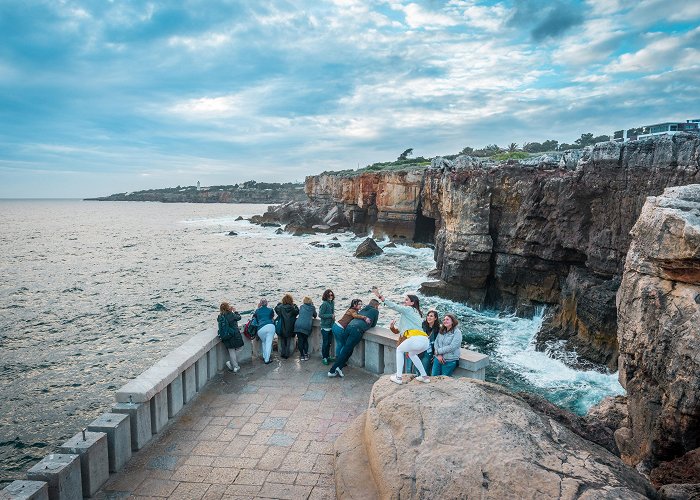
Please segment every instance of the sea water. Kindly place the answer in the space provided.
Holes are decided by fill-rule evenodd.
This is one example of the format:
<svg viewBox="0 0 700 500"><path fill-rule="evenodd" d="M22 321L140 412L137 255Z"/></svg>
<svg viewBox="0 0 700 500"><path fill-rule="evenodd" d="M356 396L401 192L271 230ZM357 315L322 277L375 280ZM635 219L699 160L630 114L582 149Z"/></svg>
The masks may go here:
<svg viewBox="0 0 700 500"><path fill-rule="evenodd" d="M331 287L336 295L336 310L343 310L354 296L369 301L371 287L377 285L387 297L400 301L404 293L415 291L434 266L432 250L399 245L372 259L354 259L353 252L362 239L349 233L296 237L235 219L265 212L265 205L173 204L126 202L86 202L75 200L0 200L0 481L21 478L24 470L111 406L115 390L200 330L214 326L219 303L226 299L246 315L264 295L273 305L288 291L300 302L307 294L318 307L323 290ZM486 379L513 389L538 393L558 404L581 414L605 396L623 392L615 374L571 370L552 353L535 352L533 340L541 322L541 313L530 319L489 312L478 312L462 304L433 297L421 297L423 311L434 306L442 314L454 311L460 320L466 347L491 356ZM385 326L396 316L391 311L382 309L379 324ZM340 248L327 248L330 242L340 243ZM313 241L327 247L312 246Z"/></svg>

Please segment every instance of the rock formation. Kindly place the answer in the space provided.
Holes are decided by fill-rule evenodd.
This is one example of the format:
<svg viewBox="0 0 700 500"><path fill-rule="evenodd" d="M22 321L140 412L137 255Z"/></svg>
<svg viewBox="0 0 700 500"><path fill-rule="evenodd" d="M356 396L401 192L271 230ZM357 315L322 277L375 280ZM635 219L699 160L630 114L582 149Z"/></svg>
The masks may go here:
<svg viewBox="0 0 700 500"><path fill-rule="evenodd" d="M382 254L383 251L372 238L366 238L357 248L354 254L355 257L362 258L370 257Z"/></svg>
<svg viewBox="0 0 700 500"><path fill-rule="evenodd" d="M338 499L363 498L409 499L414 498L508 498L571 499L616 498L643 499L655 495L653 488L644 478L602 447L582 439L557 422L531 409L526 402L495 385L467 379L435 378L429 385L412 382L399 387L383 376L373 387L367 412L360 416L335 443L336 457L335 467L336 491Z"/></svg>
<svg viewBox="0 0 700 500"><path fill-rule="evenodd" d="M622 458L629 464L642 463L651 468L661 461L670 461L700 447L700 184L666 189L662 195L648 199L632 232L632 239L625 265L625 270L617 296L620 382L628 391L628 419L615 434Z"/></svg>

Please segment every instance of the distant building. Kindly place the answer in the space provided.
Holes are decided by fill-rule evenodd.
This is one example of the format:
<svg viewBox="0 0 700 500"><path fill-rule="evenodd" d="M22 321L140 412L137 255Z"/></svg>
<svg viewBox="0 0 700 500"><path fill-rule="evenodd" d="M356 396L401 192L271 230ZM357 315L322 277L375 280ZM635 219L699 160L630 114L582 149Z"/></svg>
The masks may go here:
<svg viewBox="0 0 700 500"><path fill-rule="evenodd" d="M671 135L681 132L689 132L700 133L700 119L691 119L684 122L668 122L644 126L642 127L628 129L626 132L626 139L623 136L623 130L613 132L613 140L617 142L623 142L624 140L632 140L643 139L657 135L662 135L666 134Z"/></svg>
<svg viewBox="0 0 700 500"><path fill-rule="evenodd" d="M200 191L201 189L200 185L200 181L197 181L197 191Z"/></svg>

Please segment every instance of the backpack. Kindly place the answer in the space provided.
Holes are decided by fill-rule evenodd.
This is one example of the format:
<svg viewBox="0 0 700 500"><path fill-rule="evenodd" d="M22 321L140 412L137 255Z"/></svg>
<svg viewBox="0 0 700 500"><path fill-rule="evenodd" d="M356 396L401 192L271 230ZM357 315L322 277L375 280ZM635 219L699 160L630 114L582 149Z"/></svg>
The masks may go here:
<svg viewBox="0 0 700 500"><path fill-rule="evenodd" d="M251 340L258 338L257 331L258 330L257 323L255 316L254 316L245 324L243 332L246 337Z"/></svg>
<svg viewBox="0 0 700 500"><path fill-rule="evenodd" d="M217 319L218 325L218 335L221 340L228 340L232 338L234 333L233 334L233 329L229 324L224 315L220 314Z"/></svg>

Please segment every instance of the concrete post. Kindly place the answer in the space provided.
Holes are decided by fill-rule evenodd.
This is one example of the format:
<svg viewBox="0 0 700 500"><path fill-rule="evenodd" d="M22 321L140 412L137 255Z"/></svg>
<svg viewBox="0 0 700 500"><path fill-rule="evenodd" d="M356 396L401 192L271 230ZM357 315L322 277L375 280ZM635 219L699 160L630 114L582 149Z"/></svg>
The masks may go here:
<svg viewBox="0 0 700 500"><path fill-rule="evenodd" d="M38 481L45 481L48 485L48 496L50 500L82 500L83 495L80 468L80 459L78 455L70 454L49 454L37 464L30 468L27 474L28 479Z"/></svg>
<svg viewBox="0 0 700 500"><path fill-rule="evenodd" d="M193 399L195 395L197 390L196 385L196 371L194 364L184 370L183 375L183 384L184 402L189 403Z"/></svg>
<svg viewBox="0 0 700 500"><path fill-rule="evenodd" d="M373 373L380 374L384 373L384 346L378 343L366 340L364 341L365 349L365 369Z"/></svg>
<svg viewBox="0 0 700 500"><path fill-rule="evenodd" d="M177 376L167 387L167 399L168 409L167 413L169 418L171 418L177 414L183 407L184 403L183 381L182 376Z"/></svg>
<svg viewBox="0 0 700 500"><path fill-rule="evenodd" d="M132 451L138 451L150 441L152 437L152 432L150 406L150 401L143 403L117 403L112 406L112 413L128 414L130 418L131 444Z"/></svg>
<svg viewBox="0 0 700 500"><path fill-rule="evenodd" d="M49 500L48 489L48 483L41 481L37 481L15 480L6 487L0 493L0 497L4 500Z"/></svg>
<svg viewBox="0 0 700 500"><path fill-rule="evenodd" d="M244 339L244 343L243 347L236 352L238 364L247 363L252 362L252 343L248 339ZM226 351L227 360L229 359L228 355L228 351Z"/></svg>
<svg viewBox="0 0 700 500"><path fill-rule="evenodd" d="M225 347L222 342L221 342L216 345L217 359L217 371L221 371L225 368L225 363L229 358L227 351Z"/></svg>
<svg viewBox="0 0 700 500"><path fill-rule="evenodd" d="M391 374L396 372L396 351L395 347L384 346L384 374Z"/></svg>
<svg viewBox="0 0 700 500"><path fill-rule="evenodd" d="M117 472L131 457L131 435L129 414L105 413L88 425L88 430L95 432L103 432L107 434L108 445L109 467L110 472Z"/></svg>
<svg viewBox="0 0 700 500"><path fill-rule="evenodd" d="M320 320L314 319L312 325L312 329L311 333L309 337L309 354L321 355L322 339L320 325Z"/></svg>
<svg viewBox="0 0 700 500"><path fill-rule="evenodd" d="M353 353L348 361L348 365L361 368L364 367L365 355L365 344L364 340L361 340L354 349Z"/></svg>
<svg viewBox="0 0 700 500"><path fill-rule="evenodd" d="M205 353L204 355L195 362L196 382L197 391L199 392L203 388L207 381L208 370L207 361L207 357Z"/></svg>
<svg viewBox="0 0 700 500"><path fill-rule="evenodd" d="M218 360L217 358L218 354L218 350L215 346L207 352L208 360L207 362L208 366L208 379L211 380L217 373Z"/></svg>
<svg viewBox="0 0 700 500"><path fill-rule="evenodd" d="M151 408L151 429L153 434L159 433L168 422L168 386L166 388L155 394L150 401Z"/></svg>
<svg viewBox="0 0 700 500"><path fill-rule="evenodd" d="M59 448L60 453L69 454L75 454L80 456L82 487L83 494L87 497L93 496L106 481L109 477L108 443L106 434L102 432L86 432L77 434L62 444Z"/></svg>

